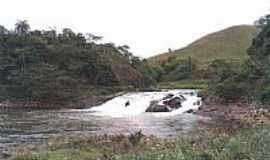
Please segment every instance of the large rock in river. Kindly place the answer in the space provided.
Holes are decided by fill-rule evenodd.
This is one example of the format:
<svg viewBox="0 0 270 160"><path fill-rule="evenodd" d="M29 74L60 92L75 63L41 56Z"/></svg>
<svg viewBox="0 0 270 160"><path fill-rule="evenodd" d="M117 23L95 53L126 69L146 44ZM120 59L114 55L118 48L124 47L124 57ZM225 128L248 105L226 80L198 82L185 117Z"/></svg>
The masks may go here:
<svg viewBox="0 0 270 160"><path fill-rule="evenodd" d="M163 104L167 105L171 108L173 109L177 109L181 107L181 102L182 102L180 98L179 97L175 97L171 99L166 101L163 101Z"/></svg>
<svg viewBox="0 0 270 160"><path fill-rule="evenodd" d="M147 108L146 112L172 112L170 111L174 110L178 109L182 107L182 102L186 100L186 99L183 95L179 95L169 94L160 100L156 101L152 101L149 107Z"/></svg>
<svg viewBox="0 0 270 160"><path fill-rule="evenodd" d="M169 106L165 105L158 104L160 103L157 101L152 101L150 105L147 109L146 112L171 112L171 108Z"/></svg>

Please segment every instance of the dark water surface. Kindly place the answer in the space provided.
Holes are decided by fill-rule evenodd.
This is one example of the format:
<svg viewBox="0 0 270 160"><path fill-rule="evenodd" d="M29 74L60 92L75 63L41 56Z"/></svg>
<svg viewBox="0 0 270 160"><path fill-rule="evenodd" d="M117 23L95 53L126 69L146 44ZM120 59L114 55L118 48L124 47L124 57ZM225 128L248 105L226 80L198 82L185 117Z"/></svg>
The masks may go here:
<svg viewBox="0 0 270 160"><path fill-rule="evenodd" d="M164 138L173 138L188 132L197 124L205 119L197 116L184 114L180 115L165 117L156 116L149 114L147 114L131 117L114 118L108 117L94 116L91 111L61 110L33 110L35 111L27 110L12 110L2 109L0 112L0 153L7 150L19 144L26 143L33 144L46 142L50 137L57 136L70 136L83 135L87 136L109 134L127 134L142 130L145 135L153 135Z"/></svg>

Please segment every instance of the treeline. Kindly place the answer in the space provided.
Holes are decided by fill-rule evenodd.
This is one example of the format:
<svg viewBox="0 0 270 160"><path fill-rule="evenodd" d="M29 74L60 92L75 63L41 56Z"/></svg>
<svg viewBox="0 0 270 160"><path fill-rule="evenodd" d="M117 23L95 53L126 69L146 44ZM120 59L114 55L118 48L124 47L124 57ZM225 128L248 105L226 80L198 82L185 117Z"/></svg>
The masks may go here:
<svg viewBox="0 0 270 160"><path fill-rule="evenodd" d="M116 46L112 43L97 43L102 37L91 34L74 33L70 28L63 29L60 34L55 30L31 30L27 21L18 21L15 25L14 30L7 30L4 26L0 26L0 96L1 100L25 99L38 100L53 100L73 98L79 96L84 92L94 87L107 86L118 86L147 87L155 83L151 76L152 72L146 61L132 55L129 51L129 46Z"/></svg>

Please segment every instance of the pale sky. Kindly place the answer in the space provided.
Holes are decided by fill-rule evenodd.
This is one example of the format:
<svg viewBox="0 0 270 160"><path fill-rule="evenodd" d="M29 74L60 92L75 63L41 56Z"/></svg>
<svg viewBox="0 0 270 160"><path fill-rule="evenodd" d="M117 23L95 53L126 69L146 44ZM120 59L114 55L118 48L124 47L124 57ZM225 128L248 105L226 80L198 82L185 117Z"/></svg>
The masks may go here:
<svg viewBox="0 0 270 160"><path fill-rule="evenodd" d="M91 33L104 37L105 42L113 42L117 45L127 44L131 47L131 51L136 55L142 57L147 57L167 51L168 48L177 49L183 47L206 34L226 28L233 25L246 24L251 24L260 17L268 13L270 8L270 0L2 0L0 11L0 24L11 30L18 19L23 20L28 20L32 29L47 29L50 27L56 27L58 31L64 28L70 28L76 32Z"/></svg>

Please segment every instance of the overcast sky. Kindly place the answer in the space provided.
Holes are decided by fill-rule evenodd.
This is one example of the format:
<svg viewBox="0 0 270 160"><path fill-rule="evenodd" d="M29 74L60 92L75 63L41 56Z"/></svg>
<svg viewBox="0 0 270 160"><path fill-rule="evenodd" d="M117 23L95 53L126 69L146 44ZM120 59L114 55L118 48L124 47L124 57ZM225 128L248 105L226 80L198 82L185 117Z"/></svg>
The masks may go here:
<svg viewBox="0 0 270 160"><path fill-rule="evenodd" d="M2 0L0 11L0 24L5 26L11 29L18 19L23 20L28 20L32 29L47 29L50 27L56 27L58 31L63 28L70 28L77 32L87 33L89 32L97 35L104 36L104 40L116 43L118 45L126 44L130 46L133 53L138 56L147 57L167 51L168 48L177 49L186 45L206 34L223 29L232 25L247 24L251 24L261 16L269 12L270 6L270 0Z"/></svg>

